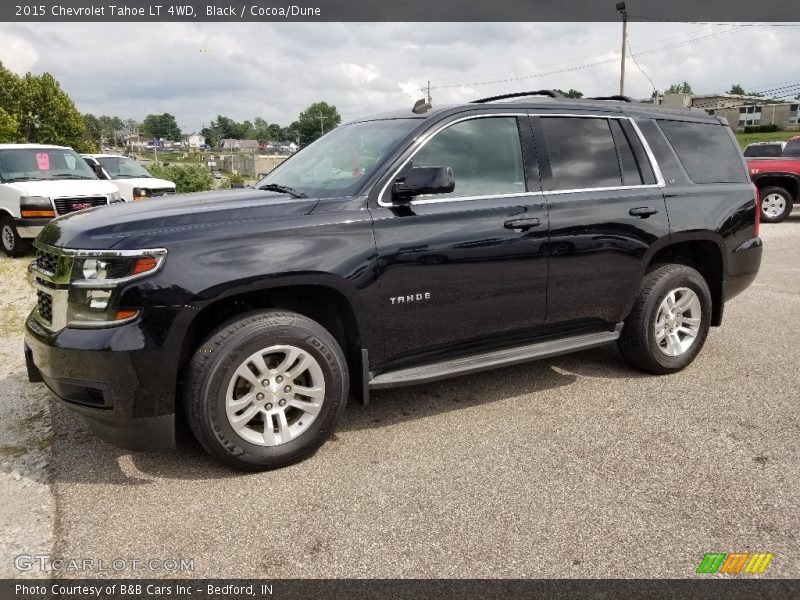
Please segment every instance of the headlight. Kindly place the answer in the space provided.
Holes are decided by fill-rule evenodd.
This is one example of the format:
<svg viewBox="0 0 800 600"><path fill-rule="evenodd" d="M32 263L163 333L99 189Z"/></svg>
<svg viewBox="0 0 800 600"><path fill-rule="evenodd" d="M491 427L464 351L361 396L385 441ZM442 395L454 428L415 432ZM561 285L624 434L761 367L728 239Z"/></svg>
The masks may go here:
<svg viewBox="0 0 800 600"><path fill-rule="evenodd" d="M55 217L55 213L50 198L43 196L24 196L20 198L20 217L27 218Z"/></svg>
<svg viewBox="0 0 800 600"><path fill-rule="evenodd" d="M116 306L122 284L156 273L162 266L166 257L166 249L154 249L150 250L114 251L76 251L73 265L67 307L67 321L71 327L87 327L117 324L131 319L137 316L139 311L137 307L122 307Z"/></svg>
<svg viewBox="0 0 800 600"><path fill-rule="evenodd" d="M122 202L123 200L120 191L114 191L109 195L108 202L109 204L114 203Z"/></svg>
<svg viewBox="0 0 800 600"><path fill-rule="evenodd" d="M132 189L133 200L136 201L143 200L149 198L151 194L151 190L145 188L141 188L137 187Z"/></svg>

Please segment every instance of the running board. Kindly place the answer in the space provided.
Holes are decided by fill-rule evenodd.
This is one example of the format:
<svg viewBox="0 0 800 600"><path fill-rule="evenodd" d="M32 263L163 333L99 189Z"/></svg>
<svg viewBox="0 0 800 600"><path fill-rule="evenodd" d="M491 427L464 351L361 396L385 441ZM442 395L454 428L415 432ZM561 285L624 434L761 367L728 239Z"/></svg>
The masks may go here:
<svg viewBox="0 0 800 600"><path fill-rule="evenodd" d="M526 362L551 357L600 346L613 342L619 338L622 327L620 322L613 331L604 331L578 335L474 355L454 359L380 374L370 379L368 389L373 390L419 384L447 378Z"/></svg>

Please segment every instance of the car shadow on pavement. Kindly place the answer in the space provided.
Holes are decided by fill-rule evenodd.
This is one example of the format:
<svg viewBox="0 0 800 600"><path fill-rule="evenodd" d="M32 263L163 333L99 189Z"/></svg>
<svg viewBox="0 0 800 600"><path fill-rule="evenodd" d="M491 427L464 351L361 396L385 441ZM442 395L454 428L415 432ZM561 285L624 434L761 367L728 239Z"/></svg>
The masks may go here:
<svg viewBox="0 0 800 600"><path fill-rule="evenodd" d="M549 392L572 384L580 378L635 378L648 376L630 368L613 346L440 381L425 385L372 393L370 407L364 407L351 401L338 428L340 434L356 431L388 427L496 402L518 400L538 404L525 408L529 413L545 415L559 409L551 404ZM212 460L194 439L182 419L177 422L177 453L155 453L133 452L118 448L98 438L91 430L83 418L55 400L53 406L53 463L51 471L57 496L59 483L74 483L135 486L155 483L158 479L213 480L251 475L232 470Z"/></svg>
<svg viewBox="0 0 800 600"><path fill-rule="evenodd" d="M507 367L416 386L378 391L370 393L370 406L351 405L338 429L342 432L391 426L400 423L493 402L506 400L525 395L541 393L574 383L580 377L605 378L636 378L648 376L629 366L614 348L610 346L568 355ZM549 407L536 407L533 411L550 411Z"/></svg>

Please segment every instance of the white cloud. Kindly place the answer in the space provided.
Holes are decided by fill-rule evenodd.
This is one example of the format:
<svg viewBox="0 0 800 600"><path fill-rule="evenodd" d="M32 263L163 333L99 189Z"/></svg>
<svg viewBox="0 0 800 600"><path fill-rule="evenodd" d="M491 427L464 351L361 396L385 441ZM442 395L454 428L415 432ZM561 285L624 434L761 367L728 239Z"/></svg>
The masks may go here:
<svg viewBox="0 0 800 600"><path fill-rule="evenodd" d="M361 65L353 63L340 63L338 66L340 71L349 81L355 85L363 85L371 82L381 76L381 70L376 66L372 64Z"/></svg>
<svg viewBox="0 0 800 600"><path fill-rule="evenodd" d="M346 121L368 114L409 107L423 95L419 88L431 81L434 106L510 92L551 88L578 89L587 95L606 95L618 92L620 25L615 23L156 23L143 27L136 23L94 24L85 23L0 23L0 60L14 71L52 72L82 111L140 119L149 113L171 112L184 130L196 130L222 114L241 121L258 117L287 125L312 102L324 100L335 104ZM753 91L775 82L799 82L793 61L775 61L771 56L800 56L800 40L794 28L745 27L726 29L711 25L630 22L628 28L630 43L639 63L660 89L687 79L698 94L727 90L733 82ZM649 97L653 88L631 60L627 61L626 94L636 97Z"/></svg>
<svg viewBox="0 0 800 600"><path fill-rule="evenodd" d="M32 44L25 40L7 32L0 31L0 60L6 68L17 74L23 74L31 70L38 60L39 56Z"/></svg>

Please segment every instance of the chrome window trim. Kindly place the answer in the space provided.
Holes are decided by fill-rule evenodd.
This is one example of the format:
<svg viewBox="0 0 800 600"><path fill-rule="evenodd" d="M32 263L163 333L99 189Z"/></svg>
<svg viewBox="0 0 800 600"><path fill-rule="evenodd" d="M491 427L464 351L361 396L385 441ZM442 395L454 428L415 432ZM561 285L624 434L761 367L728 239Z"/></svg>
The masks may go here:
<svg viewBox="0 0 800 600"><path fill-rule="evenodd" d="M455 124L471 119L499 117L560 117L614 119L626 120L630 123L637 135L643 147L656 179L656 184L641 184L630 186L595 187L545 191L529 191L520 193L500 194L439 199L431 198L411 201L410 205L421 205L484 199L492 199L563 194L593 191L618 191L641 189L664 188L665 182L661 170L650 147L641 130L633 117L626 115L612 115L561 113L485 113L464 117L447 123L427 133L418 140L419 144L394 172L384 185L378 196L378 205L384 207L392 207L397 205L382 200L389 186L412 159L417 152L422 149L429 140L443 130Z"/></svg>
<svg viewBox="0 0 800 600"><path fill-rule="evenodd" d="M443 130L458 123L481 118L512 117L528 117L528 112L500 112L498 113L482 113L465 116L445 123L433 130L427 132L415 141L417 145L386 182L378 195L378 205L384 207L394 207L393 203L383 201L384 194L391 183L395 181L397 176L423 147L436 135ZM441 199L432 198L420 200L411 200L410 205L427 204L482 199L510 197L537 194L542 192L512 192L508 194L499 194L488 196L475 196ZM520 150L524 153L523 145L520 137Z"/></svg>

